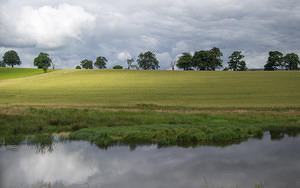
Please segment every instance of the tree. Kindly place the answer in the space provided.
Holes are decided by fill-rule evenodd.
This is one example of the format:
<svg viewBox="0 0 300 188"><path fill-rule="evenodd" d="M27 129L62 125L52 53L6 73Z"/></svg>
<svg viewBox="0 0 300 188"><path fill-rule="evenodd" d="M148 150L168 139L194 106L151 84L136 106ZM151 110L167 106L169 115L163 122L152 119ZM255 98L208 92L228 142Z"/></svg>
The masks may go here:
<svg viewBox="0 0 300 188"><path fill-rule="evenodd" d="M245 57L243 56L241 51L234 51L231 56L229 56L228 68L231 70L236 71L243 71L247 70L246 63L244 60L241 60Z"/></svg>
<svg viewBox="0 0 300 188"><path fill-rule="evenodd" d="M106 67L107 59L105 57L101 56L97 57L95 62L94 65L100 69L105 69Z"/></svg>
<svg viewBox="0 0 300 188"><path fill-rule="evenodd" d="M41 68L45 71L43 72L47 72L48 67L50 67L52 62L52 61L48 54L43 52L39 52L41 53L34 59L34 66L36 66L40 69Z"/></svg>
<svg viewBox="0 0 300 188"><path fill-rule="evenodd" d="M74 68L77 69L81 69L81 66L78 65Z"/></svg>
<svg viewBox="0 0 300 188"><path fill-rule="evenodd" d="M0 60L0 67L6 67L6 64L4 62Z"/></svg>
<svg viewBox="0 0 300 188"><path fill-rule="evenodd" d="M297 54L293 53L288 53L290 54L285 54L287 55L283 58L284 60L283 59L284 65L286 70L297 70L298 68L298 64L300 64L299 57Z"/></svg>
<svg viewBox="0 0 300 188"><path fill-rule="evenodd" d="M90 60L85 59L81 61L80 64L82 68L87 69L93 69L93 62Z"/></svg>
<svg viewBox="0 0 300 188"><path fill-rule="evenodd" d="M198 70L205 70L214 71L218 68L221 68L222 66L222 61L221 56L223 56L223 54L218 47L214 47L210 50L205 50L197 51L194 53L193 60L193 67Z"/></svg>
<svg viewBox="0 0 300 188"><path fill-rule="evenodd" d="M128 59L127 60L128 69L130 69L132 66L133 61L134 63L134 59L132 58Z"/></svg>
<svg viewBox="0 0 300 188"><path fill-rule="evenodd" d="M21 63L20 59L16 51L12 50L8 51L3 55L3 63L9 66L14 67L14 65L20 65Z"/></svg>
<svg viewBox="0 0 300 188"><path fill-rule="evenodd" d="M176 62L177 61L171 61L170 64L172 72L173 71L175 70Z"/></svg>
<svg viewBox="0 0 300 188"><path fill-rule="evenodd" d="M113 66L113 69L122 69L124 68L120 65L117 65Z"/></svg>
<svg viewBox="0 0 300 188"><path fill-rule="evenodd" d="M154 70L159 69L160 65L159 67L159 62L156 58L155 54L151 53L153 52L148 51L144 53L140 53L137 60L138 64L141 69L148 70Z"/></svg>
<svg viewBox="0 0 300 188"><path fill-rule="evenodd" d="M193 57L192 60L193 67L198 70L209 70L209 62L211 58L210 57L211 53L209 51L201 50L202 51L197 51L195 52Z"/></svg>
<svg viewBox="0 0 300 188"><path fill-rule="evenodd" d="M278 67L282 65L283 59L283 54L281 52L277 51L271 51L270 50L269 55L267 62L264 66L264 70L267 71L273 71L278 69Z"/></svg>
<svg viewBox="0 0 300 188"><path fill-rule="evenodd" d="M190 53L186 53L186 52L182 54L179 58L176 65L179 68L185 70L191 70L193 65L193 58L191 54Z"/></svg>
<svg viewBox="0 0 300 188"><path fill-rule="evenodd" d="M211 70L215 71L215 69L223 67L222 66L222 61L221 56L222 58L223 54L219 48L215 47L214 47L209 51L210 53L210 59L209 66L209 70Z"/></svg>

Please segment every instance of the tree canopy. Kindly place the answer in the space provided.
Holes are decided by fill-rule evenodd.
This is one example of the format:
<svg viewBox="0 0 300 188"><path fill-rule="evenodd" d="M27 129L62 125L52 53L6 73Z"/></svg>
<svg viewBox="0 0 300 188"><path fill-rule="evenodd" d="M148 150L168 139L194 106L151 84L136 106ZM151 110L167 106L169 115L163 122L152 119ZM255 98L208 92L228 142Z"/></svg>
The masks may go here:
<svg viewBox="0 0 300 188"><path fill-rule="evenodd" d="M221 56L223 56L223 54L218 47L214 47L210 50L204 50L196 51L193 56L192 61L193 67L198 70L206 70L213 71L217 69L222 67L222 61Z"/></svg>
<svg viewBox="0 0 300 188"><path fill-rule="evenodd" d="M77 69L81 69L81 66L78 65L74 68Z"/></svg>
<svg viewBox="0 0 300 188"><path fill-rule="evenodd" d="M290 54L285 54L287 55L283 58L284 60L283 59L284 65L286 70L298 70L298 65L300 64L299 57L297 54L293 53L288 53Z"/></svg>
<svg viewBox="0 0 300 188"><path fill-rule="evenodd" d="M193 56L189 53L186 53L186 52L182 54L179 58L176 65L179 68L185 70L191 70L193 66L193 62L192 60Z"/></svg>
<svg viewBox="0 0 300 188"><path fill-rule="evenodd" d="M41 53L34 59L34 66L38 66L36 67L44 69L45 73L46 72L48 68L49 66L50 68L52 61L48 54L43 52L39 52Z"/></svg>
<svg viewBox="0 0 300 188"><path fill-rule="evenodd" d="M107 59L105 57L101 56L99 56L98 58L97 56L95 63L94 62L95 67L99 68L100 69L105 69L106 67Z"/></svg>
<svg viewBox="0 0 300 188"><path fill-rule="evenodd" d="M82 68L87 69L93 69L93 62L91 60L85 59L81 61L80 64Z"/></svg>
<svg viewBox="0 0 300 188"><path fill-rule="evenodd" d="M4 62L0 60L0 67L6 67L6 64Z"/></svg>
<svg viewBox="0 0 300 188"><path fill-rule="evenodd" d="M155 54L149 51L148 51L144 53L140 53L137 60L138 64L141 69L148 70L155 70L159 69L160 65L159 67L159 62L156 58Z"/></svg>
<svg viewBox="0 0 300 188"><path fill-rule="evenodd" d="M120 65L117 65L113 66L113 69L122 69L124 68Z"/></svg>
<svg viewBox="0 0 300 188"><path fill-rule="evenodd" d="M271 71L278 70L278 67L282 65L283 59L283 54L281 52L277 51L271 51L270 50L269 55L267 62L264 66L264 70Z"/></svg>
<svg viewBox="0 0 300 188"><path fill-rule="evenodd" d="M134 59L132 58L128 59L127 60L128 69L130 69L132 66L133 61L134 63Z"/></svg>
<svg viewBox="0 0 300 188"><path fill-rule="evenodd" d="M234 51L230 57L229 55L228 69L235 71L243 71L247 70L246 63L244 60L241 60L245 57L243 56L241 51Z"/></svg>
<svg viewBox="0 0 300 188"><path fill-rule="evenodd" d="M14 67L14 65L20 65L21 63L21 61L16 51L12 50L8 51L3 55L3 63L9 66Z"/></svg>

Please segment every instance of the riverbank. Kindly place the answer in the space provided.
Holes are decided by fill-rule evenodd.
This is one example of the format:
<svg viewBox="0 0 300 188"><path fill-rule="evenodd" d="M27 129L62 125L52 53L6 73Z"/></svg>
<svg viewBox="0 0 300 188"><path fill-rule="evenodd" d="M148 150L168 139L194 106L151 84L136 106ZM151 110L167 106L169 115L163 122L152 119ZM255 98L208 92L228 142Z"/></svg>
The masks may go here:
<svg viewBox="0 0 300 188"><path fill-rule="evenodd" d="M0 133L3 144L17 144L21 142L28 136L38 135L38 137L43 138L41 135L52 135L61 133L69 139L80 140L87 140L103 148L116 144L157 144L161 146L174 145L190 146L202 144L208 144L215 143L220 145L224 145L245 140L251 137L260 137L264 131L271 131L279 136L283 132L290 134L297 134L300 129L300 109L296 108L260 108L259 110L255 108L236 109L224 108L219 109L214 108L212 109L204 108L179 110L170 107L162 108L124 108L98 107L84 108L80 107L76 108L52 106L8 106L0 108Z"/></svg>

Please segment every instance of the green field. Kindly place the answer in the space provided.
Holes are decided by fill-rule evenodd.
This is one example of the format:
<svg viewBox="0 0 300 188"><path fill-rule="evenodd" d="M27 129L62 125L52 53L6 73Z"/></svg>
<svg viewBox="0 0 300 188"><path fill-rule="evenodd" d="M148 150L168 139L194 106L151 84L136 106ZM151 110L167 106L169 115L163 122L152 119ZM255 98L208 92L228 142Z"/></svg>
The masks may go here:
<svg viewBox="0 0 300 188"><path fill-rule="evenodd" d="M46 137L39 135L50 135L64 132L71 139L81 139L88 140L102 147L117 144L155 143L162 145L195 145L216 142L222 145L228 142L235 142L262 135L264 131L272 131L275 137L283 132L293 135L300 131L300 71L258 72L218 72L184 71L147 71L125 70L59 70L43 74L35 69L18 69L2 68L1 72L0 89L0 143L18 143L29 135L37 135L44 143Z"/></svg>
<svg viewBox="0 0 300 188"><path fill-rule="evenodd" d="M44 72L44 71L40 69L26 68L4 68L0 67L0 83L3 80L9 79L20 78L30 76L41 74Z"/></svg>
<svg viewBox="0 0 300 188"><path fill-rule="evenodd" d="M50 73L15 79L3 80L0 81L0 104L34 104L41 105L45 104L58 105L76 105L99 106L132 106L146 104L165 106L194 107L200 108L211 107L300 107L300 71L291 72L287 71L269 72L222 72L218 71L214 72L188 71L151 71L117 70L59 70ZM10 77L14 74L20 78L20 72L11 73L7 67L0 72L0 78ZM24 73L28 70L24 68Z"/></svg>

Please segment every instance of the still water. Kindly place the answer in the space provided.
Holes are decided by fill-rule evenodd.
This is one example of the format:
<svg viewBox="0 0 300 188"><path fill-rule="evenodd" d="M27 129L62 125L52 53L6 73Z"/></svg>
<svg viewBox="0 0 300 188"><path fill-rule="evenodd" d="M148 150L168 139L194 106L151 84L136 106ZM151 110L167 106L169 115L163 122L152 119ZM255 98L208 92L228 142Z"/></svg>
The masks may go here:
<svg viewBox="0 0 300 188"><path fill-rule="evenodd" d="M270 135L266 133L263 139L250 139L243 143L225 147L201 146L194 148L168 147L158 149L155 145L149 146L139 146L133 150L126 146L120 146L112 147L107 150L101 150L96 146L84 141L60 142L55 143L51 151L41 151L34 146L22 145L15 147L0 147L0 188L47 187L70 187L137 188L207 188L230 187L252 188L259 183L263 183L265 188L293 188L300 187L300 137L285 137L280 140L271 140Z"/></svg>

